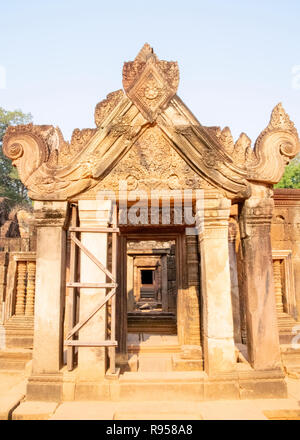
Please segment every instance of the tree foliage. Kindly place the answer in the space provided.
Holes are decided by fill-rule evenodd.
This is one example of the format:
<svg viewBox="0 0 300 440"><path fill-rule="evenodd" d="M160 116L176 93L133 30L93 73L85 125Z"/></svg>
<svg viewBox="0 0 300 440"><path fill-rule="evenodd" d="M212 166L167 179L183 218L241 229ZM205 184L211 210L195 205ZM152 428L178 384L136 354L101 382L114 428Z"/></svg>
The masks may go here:
<svg viewBox="0 0 300 440"><path fill-rule="evenodd" d="M5 197L8 199L11 206L18 205L27 205L31 203L25 187L19 179L17 169L13 167L11 161L3 154L2 145L3 138L6 130L9 125L13 125L26 124L31 122L32 118L31 114L24 114L21 110L7 111L0 107L0 196Z"/></svg>
<svg viewBox="0 0 300 440"><path fill-rule="evenodd" d="M276 188L300 188L300 155L298 155L291 161L289 165L286 166L284 174L281 179L279 183L274 186Z"/></svg>

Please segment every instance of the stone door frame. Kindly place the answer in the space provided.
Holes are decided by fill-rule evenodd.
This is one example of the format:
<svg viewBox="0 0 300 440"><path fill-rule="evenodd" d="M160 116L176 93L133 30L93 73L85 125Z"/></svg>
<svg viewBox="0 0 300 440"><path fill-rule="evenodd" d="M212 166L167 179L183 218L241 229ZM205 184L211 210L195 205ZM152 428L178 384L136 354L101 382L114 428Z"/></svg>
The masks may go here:
<svg viewBox="0 0 300 440"><path fill-rule="evenodd" d="M118 263L118 278L117 307L117 327L118 353L119 359L127 360L127 240L175 240L175 246L176 275L177 295L177 333L180 344L180 337L184 331L184 320L181 316L181 311L179 305L182 301L184 297L186 284L186 272L184 269L184 264L186 261L185 238L185 227L161 227L153 228L145 226L146 227L130 228L120 228L119 245L118 254L119 258Z"/></svg>

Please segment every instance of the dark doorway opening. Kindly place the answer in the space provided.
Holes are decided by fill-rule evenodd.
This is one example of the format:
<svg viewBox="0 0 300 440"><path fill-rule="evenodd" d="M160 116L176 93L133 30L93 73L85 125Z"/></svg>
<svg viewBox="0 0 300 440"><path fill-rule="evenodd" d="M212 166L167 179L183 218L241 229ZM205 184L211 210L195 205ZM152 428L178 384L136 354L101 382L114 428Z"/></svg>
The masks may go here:
<svg viewBox="0 0 300 440"><path fill-rule="evenodd" d="M154 271L152 270L141 270L141 284L153 284L154 281L153 278Z"/></svg>

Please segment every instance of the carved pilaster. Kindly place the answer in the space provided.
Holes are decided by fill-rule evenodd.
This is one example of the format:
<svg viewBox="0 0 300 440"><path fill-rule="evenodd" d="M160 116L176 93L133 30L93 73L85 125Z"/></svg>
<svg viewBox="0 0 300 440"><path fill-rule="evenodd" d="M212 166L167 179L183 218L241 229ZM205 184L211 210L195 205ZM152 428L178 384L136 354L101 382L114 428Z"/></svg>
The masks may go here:
<svg viewBox="0 0 300 440"><path fill-rule="evenodd" d="M20 261L17 265L17 281L16 296L16 300L15 313L17 316L24 315L25 309L26 284L27 268L26 262L22 261Z"/></svg>
<svg viewBox="0 0 300 440"><path fill-rule="evenodd" d="M276 307L277 313L283 313L284 311L283 298L282 279L281 266L281 261L279 260L275 260L273 261L274 281L275 295L276 303Z"/></svg>
<svg viewBox="0 0 300 440"><path fill-rule="evenodd" d="M241 213L240 220L243 257L243 261L245 272L245 277L244 292L246 311L247 336L248 354L250 362L254 368L258 370L275 369L280 368L280 360L279 339L276 313L271 244L270 231L273 207L274 203L273 199L265 197L252 197L244 202Z"/></svg>
<svg viewBox="0 0 300 440"><path fill-rule="evenodd" d="M65 229L66 228L68 202L35 202L34 207L35 221L37 229L36 272L36 290L34 299L33 286L34 281L33 274L33 264L29 269L29 281L28 279L29 295L27 313L32 313L34 303L34 338L33 361L33 374L56 373L61 368L63 359L63 314L65 298L66 280L65 282L66 233ZM31 393L31 387L30 385L27 392Z"/></svg>
<svg viewBox="0 0 300 440"><path fill-rule="evenodd" d="M203 313L203 333L204 367L205 371L210 375L218 374L224 372L232 372L235 368L235 354L233 332L233 323L231 297L231 290L228 245L228 223L230 211L230 200L222 198L216 198L212 199L204 200L204 210L198 210L197 215L202 217L204 225L199 236L200 242L201 264L201 274Z"/></svg>
<svg viewBox="0 0 300 440"><path fill-rule="evenodd" d="M33 316L34 314L34 310L35 288L35 279L36 263L33 261L28 261L27 266L27 291L26 298L25 315L28 316Z"/></svg>
<svg viewBox="0 0 300 440"><path fill-rule="evenodd" d="M187 271L188 288L185 297L185 301L187 308L187 324L185 334L185 344L192 345L200 345L200 312L199 281L199 267L198 244L198 240L197 236L187 235L186 238Z"/></svg>
<svg viewBox="0 0 300 440"><path fill-rule="evenodd" d="M230 271L231 287L231 295L233 316L234 330L234 338L237 343L241 342L241 314L240 305L239 290L238 279L237 266L236 245L236 241L238 230L238 225L234 219L230 219L229 225L228 236L229 258Z"/></svg>

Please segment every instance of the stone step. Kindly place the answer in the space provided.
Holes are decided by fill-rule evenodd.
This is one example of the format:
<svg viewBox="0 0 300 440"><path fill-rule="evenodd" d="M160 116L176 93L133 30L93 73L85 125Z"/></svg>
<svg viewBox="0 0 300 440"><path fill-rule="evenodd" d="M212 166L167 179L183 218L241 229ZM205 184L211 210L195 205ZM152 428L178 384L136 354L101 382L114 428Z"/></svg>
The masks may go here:
<svg viewBox="0 0 300 440"><path fill-rule="evenodd" d="M131 354L139 354L156 353L154 354L162 353L167 354L167 353L171 354L180 353L182 348L178 345L148 345L150 346L144 345L136 345L132 344L128 346L128 353Z"/></svg>
<svg viewBox="0 0 300 440"><path fill-rule="evenodd" d="M135 400L139 401L144 400L190 400L201 400L203 395L203 374L200 372L142 372L131 373L124 373L120 378L119 384L120 386L120 400Z"/></svg>
<svg viewBox="0 0 300 440"><path fill-rule="evenodd" d="M0 351L0 370L10 370L8 371L17 370L19 371L25 369L26 364L32 359L32 350L27 350L25 349L18 351L7 349L8 350L4 350Z"/></svg>
<svg viewBox="0 0 300 440"><path fill-rule="evenodd" d="M291 344L284 344L286 345L281 345L281 356L284 367L288 375L298 377L299 374L300 376L300 346L299 348L295 347Z"/></svg>
<svg viewBox="0 0 300 440"><path fill-rule="evenodd" d="M171 355L165 356L167 355L163 355L155 354L157 355L150 354L152 355L147 355L143 354L145 355L139 355L138 358L138 371L141 372L163 372L172 371L172 357Z"/></svg>
<svg viewBox="0 0 300 440"><path fill-rule="evenodd" d="M178 383L195 382L203 380L206 375L202 372L165 372L164 373L152 372L139 373L133 372L125 372L119 379L120 383L162 383L173 383L174 381Z"/></svg>
<svg viewBox="0 0 300 440"><path fill-rule="evenodd" d="M148 312L142 313L138 312L134 313L128 313L128 332L141 332L163 334L161 333L173 335L177 333L177 326L176 319L174 315L170 313L162 313Z"/></svg>
<svg viewBox="0 0 300 440"><path fill-rule="evenodd" d="M203 371L203 358L195 359L188 359L182 358L182 353L151 353L135 354L129 355L129 359L128 364L127 371L136 372L171 372L175 371L179 372L190 371Z"/></svg>

